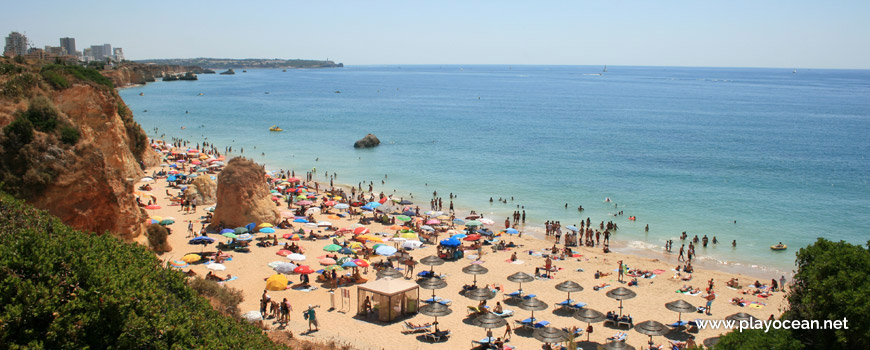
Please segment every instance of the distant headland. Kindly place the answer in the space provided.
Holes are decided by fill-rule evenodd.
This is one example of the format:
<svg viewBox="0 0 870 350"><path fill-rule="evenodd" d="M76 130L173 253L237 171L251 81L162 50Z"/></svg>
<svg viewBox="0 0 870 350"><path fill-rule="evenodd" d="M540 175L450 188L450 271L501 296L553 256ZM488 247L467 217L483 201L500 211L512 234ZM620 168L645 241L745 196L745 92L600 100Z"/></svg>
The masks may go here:
<svg viewBox="0 0 870 350"><path fill-rule="evenodd" d="M326 60L284 59L262 59L256 58L240 59L218 58L176 58L174 59L161 59L139 60L135 62L144 63L151 63L161 65L170 65L193 66L206 67L215 69L244 68L242 69L259 68L336 68L343 67L343 63L335 63L334 61Z"/></svg>

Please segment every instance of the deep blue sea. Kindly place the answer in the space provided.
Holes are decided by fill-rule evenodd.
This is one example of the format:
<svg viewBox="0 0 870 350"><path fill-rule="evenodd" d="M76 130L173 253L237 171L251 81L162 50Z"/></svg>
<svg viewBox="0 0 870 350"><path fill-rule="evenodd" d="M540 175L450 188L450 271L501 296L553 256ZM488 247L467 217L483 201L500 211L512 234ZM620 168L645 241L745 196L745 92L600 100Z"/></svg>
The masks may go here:
<svg viewBox="0 0 870 350"><path fill-rule="evenodd" d="M317 167L320 180L324 171L337 172L340 184L374 180L376 189L411 198L426 209L433 191L457 194L456 208L475 209L500 222L521 204L527 212L527 225L540 227L545 220L554 219L572 225L589 216L593 223L614 220L620 229L615 237L626 250L658 252L667 239L676 239L680 234L717 236L721 244L697 249L699 257L733 266L763 265L781 271L792 271L795 251L820 237L865 244L870 238L870 71L721 68L611 67L601 76L602 67L574 66L367 66L312 70L250 70L232 75L199 75L200 81L159 82L120 91L149 135L211 141L266 164L269 169L295 169L297 173ZM377 135L383 144L375 149L355 150L351 144L369 132ZM774 253L768 247L781 241L790 249ZM514 198L506 204L489 204L489 198ZM278 133L267 131L275 123L286 131ZM578 214L578 204L587 209Z"/></svg>

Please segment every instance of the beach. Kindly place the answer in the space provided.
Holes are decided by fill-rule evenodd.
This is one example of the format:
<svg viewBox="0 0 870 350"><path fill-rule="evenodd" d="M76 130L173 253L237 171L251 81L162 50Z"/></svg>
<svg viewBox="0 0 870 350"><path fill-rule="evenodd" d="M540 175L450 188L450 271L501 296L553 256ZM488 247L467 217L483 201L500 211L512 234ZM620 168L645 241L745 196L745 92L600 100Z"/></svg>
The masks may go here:
<svg viewBox="0 0 870 350"><path fill-rule="evenodd" d="M525 233L522 237L504 234L497 239L515 242L520 247L494 252L490 246L484 246L479 260L467 258L477 251L468 251L464 257L433 268L435 272L446 276L447 287L434 292L438 297L451 300L452 314L438 319L440 329L453 332L446 343L428 343L418 334L402 334L404 321L420 324L434 321L432 317L418 314L389 323L383 323L357 316L357 286L348 286L350 299L342 299L341 288L331 293L329 286L315 281L316 274L310 274L313 290L305 291L291 289L267 292L273 301L289 300L293 308L289 322L283 327L270 318L264 321L273 331L290 330L294 335L321 341L333 340L360 349L434 348L445 345L456 348L470 346L472 341L486 338L486 330L472 325L466 309L479 303L460 294L463 286L471 284L475 276L461 272L463 267L476 263L488 269L488 273L477 276L477 286L488 285L500 289L488 303L491 307L504 299L504 294L518 290L518 284L507 280L507 276L521 271L534 276L537 267L543 268L546 260L542 253L554 246L552 238L541 239ZM630 288L638 296L624 301L624 313L631 315L635 324L652 319L667 324L677 320L678 315L664 307L666 303L679 299L700 307L706 303L705 292L692 295L678 293L679 288L689 285L704 291L710 280L714 281L715 300L712 305L712 316L700 313L682 314L682 320L721 319L738 312L745 312L762 319L780 315L784 303L783 292L776 292L767 298L741 294L738 290L726 287L725 282L736 277L744 287L757 280L764 284L771 284L769 279L696 266L691 281L672 280L676 263L666 260L619 253L603 253L601 246L591 247L571 247L576 255L552 262L558 268L551 277L524 283L522 289L548 304L548 308L535 313L536 319L549 321L552 328L575 327L585 329L587 325L556 309L555 303L566 299L566 293L556 290L555 285L569 280L579 283L583 291L571 293L571 299L586 303L587 307L604 313L618 310L619 302L606 296L606 292L618 287ZM230 252L232 260L224 262L225 270L215 272L220 276L232 275L237 278L222 284L244 292L244 301L239 305L242 312L259 310L259 301L266 284L265 279L276 273L267 265L275 261L290 262L277 254L281 247L256 247L252 242L249 253ZM168 187L165 178L147 182L160 209L148 210L151 216L175 218L168 241L174 250L159 256L164 261L180 260L185 254L216 250L214 246L189 245L188 222L194 221L194 231L199 232L208 205L199 204L196 213L184 213L179 205L172 205L165 193L176 194L180 190ZM279 244L295 241L305 252L305 264L316 270L321 269L320 258L329 253L322 248L333 243L332 239L290 241L281 237L291 229L275 229ZM621 330L628 333L627 344L640 348L647 344L648 337L634 331L596 323L589 340L601 344ZM653 278L637 278L638 285L630 287L616 280L619 260L632 269L657 271ZM540 348L541 342L532 337L530 331L516 330L509 343L519 349ZM337 218L324 213L314 215L316 221L328 221L340 229L352 227L359 219ZM308 305L316 306L319 331L308 333L308 323L301 316ZM514 311L514 316L508 318L512 328L517 327L514 321L530 317L530 312L502 301L503 307ZM422 248L409 251L415 262L436 253L436 246L428 244ZM372 233L386 233L384 239L391 237L394 231L379 223L364 225ZM702 330L692 334L698 343L726 331ZM193 264L181 270L191 270L201 277L210 271L207 264ZM421 213L430 210L428 199L421 201L417 198L413 207L419 206ZM496 224L484 226L497 232L504 228L503 219L492 218ZM732 298L742 298L756 306L738 306L731 303ZM374 269L370 268L361 276L371 282L376 279ZM322 190L330 184L319 181L316 203L321 201ZM352 232L336 236L339 243L353 238ZM209 236L222 243L230 240L212 232ZM145 170L149 175L169 168L163 166ZM432 290L420 289L421 300L430 297ZM667 337L653 337L655 344L667 344ZM289 274L291 284L299 284L299 274ZM493 336L502 337L505 328L493 329ZM386 259L374 254L369 262L374 263ZM596 270L612 274L595 279ZM418 264L414 273L426 270L428 266ZM286 204L282 200L276 211L286 211ZM463 219L469 212L460 210L455 215ZM685 336L673 333L674 340L685 340ZM304 171L296 171L297 177L303 178ZM596 291L593 286L608 285ZM518 260L510 262L515 252ZM681 241L674 241L677 249ZM307 183L313 192L313 183ZM439 239L448 238L443 233ZM326 171L320 168L316 174Z"/></svg>

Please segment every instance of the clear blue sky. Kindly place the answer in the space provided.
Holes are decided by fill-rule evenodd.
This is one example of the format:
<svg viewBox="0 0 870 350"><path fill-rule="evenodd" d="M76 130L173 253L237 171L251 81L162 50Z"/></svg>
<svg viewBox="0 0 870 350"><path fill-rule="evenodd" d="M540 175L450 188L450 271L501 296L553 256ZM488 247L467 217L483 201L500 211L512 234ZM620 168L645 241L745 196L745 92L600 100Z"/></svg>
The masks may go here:
<svg viewBox="0 0 870 350"><path fill-rule="evenodd" d="M124 48L127 59L198 57L330 59L350 65L377 64L499 64L636 65L817 68L870 68L870 0L716 1L687 0L539 1L248 1L52 1L6 1L0 14L0 35L5 36L11 31L23 31L37 47L59 44L58 37L75 37L79 51L85 46L105 43Z"/></svg>

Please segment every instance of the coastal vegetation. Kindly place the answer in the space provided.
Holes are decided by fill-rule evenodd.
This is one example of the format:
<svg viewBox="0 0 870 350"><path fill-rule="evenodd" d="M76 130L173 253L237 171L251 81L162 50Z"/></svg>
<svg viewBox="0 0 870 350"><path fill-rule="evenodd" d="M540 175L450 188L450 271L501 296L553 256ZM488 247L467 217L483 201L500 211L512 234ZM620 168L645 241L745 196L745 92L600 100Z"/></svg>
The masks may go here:
<svg viewBox="0 0 870 350"><path fill-rule="evenodd" d="M80 232L64 225L57 219L5 194L0 194L0 291L0 342L4 348L93 349L120 348L208 348L219 349L240 348L277 349L282 347L271 342L258 327L231 317L239 311L233 308L240 300L240 295L215 284L206 286L196 280L189 285L181 271L167 269L156 256L141 245L126 243L111 235L99 235ZM212 307L208 298L218 299L225 307L219 312ZM196 292L206 291L207 299Z"/></svg>
<svg viewBox="0 0 870 350"><path fill-rule="evenodd" d="M796 261L797 271L788 294L789 307L779 320L785 321L802 320L836 321L849 320L845 325L849 328L824 330L818 329L765 330L734 331L722 337L716 349L870 349L870 300L865 296L870 295L870 277L867 273L870 269L870 241L865 247L841 241L836 243L819 237L815 243L798 251Z"/></svg>

